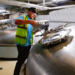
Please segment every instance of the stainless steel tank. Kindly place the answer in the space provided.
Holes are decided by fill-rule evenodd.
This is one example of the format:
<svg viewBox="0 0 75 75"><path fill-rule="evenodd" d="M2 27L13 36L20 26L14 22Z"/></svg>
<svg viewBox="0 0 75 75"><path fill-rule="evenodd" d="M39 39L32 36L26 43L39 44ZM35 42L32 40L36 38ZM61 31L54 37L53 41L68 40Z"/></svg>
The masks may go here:
<svg viewBox="0 0 75 75"><path fill-rule="evenodd" d="M12 26L12 30L10 27L10 30L3 30L5 31L1 30L0 33L0 59L4 60L7 59L16 59L17 57L18 52L17 54L17 48L15 44L15 40L13 39L15 39L16 29L15 30Z"/></svg>
<svg viewBox="0 0 75 75"><path fill-rule="evenodd" d="M26 69L26 75L75 75L75 47L74 49L75 45L75 26L71 26L66 28L72 29L71 30L71 31L67 39L68 40L65 40L57 44L46 46L43 45L39 43L35 44L32 48L28 58Z"/></svg>
<svg viewBox="0 0 75 75"><path fill-rule="evenodd" d="M10 29L12 30L1 31L0 34L0 45L12 45L16 43L14 41L16 40L14 40L16 32L16 29Z"/></svg>

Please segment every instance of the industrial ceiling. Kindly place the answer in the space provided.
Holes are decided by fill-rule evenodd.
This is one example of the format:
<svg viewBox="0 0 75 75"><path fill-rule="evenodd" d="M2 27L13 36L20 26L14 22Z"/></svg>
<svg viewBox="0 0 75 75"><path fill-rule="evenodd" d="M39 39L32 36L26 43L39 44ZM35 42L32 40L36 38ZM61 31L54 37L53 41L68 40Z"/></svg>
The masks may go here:
<svg viewBox="0 0 75 75"><path fill-rule="evenodd" d="M12 9L14 6L19 7L19 10L20 8L30 8L30 7L34 7L37 8L38 10L49 10L49 11L52 11L52 10L57 10L62 8L67 8L67 7L70 7L69 5L73 5L73 6L71 6L71 7L75 6L75 1L74 0L0 0L0 4L5 4L5 5L9 5L12 6ZM67 6L64 6L64 5L67 5ZM61 6L60 8L59 6ZM8 9L8 7L7 8ZM62 7L63 6L63 7ZM47 12L48 12L48 11Z"/></svg>

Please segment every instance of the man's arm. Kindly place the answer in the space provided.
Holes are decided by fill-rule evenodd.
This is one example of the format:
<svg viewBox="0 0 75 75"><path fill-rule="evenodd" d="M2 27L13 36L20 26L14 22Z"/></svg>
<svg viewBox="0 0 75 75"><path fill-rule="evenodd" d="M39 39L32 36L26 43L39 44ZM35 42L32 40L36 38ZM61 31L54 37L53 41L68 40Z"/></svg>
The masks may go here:
<svg viewBox="0 0 75 75"><path fill-rule="evenodd" d="M29 24L34 25L38 25L38 23L33 20L23 20L17 19L16 21L15 19L15 24L19 25L24 24Z"/></svg>

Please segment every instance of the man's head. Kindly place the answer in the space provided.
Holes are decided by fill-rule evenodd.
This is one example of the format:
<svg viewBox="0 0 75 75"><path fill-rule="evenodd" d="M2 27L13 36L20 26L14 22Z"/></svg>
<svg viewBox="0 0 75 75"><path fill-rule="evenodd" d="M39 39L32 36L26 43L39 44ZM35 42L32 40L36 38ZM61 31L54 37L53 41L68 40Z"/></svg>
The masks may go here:
<svg viewBox="0 0 75 75"><path fill-rule="evenodd" d="M35 18L37 11L36 13L36 8L31 7L31 8L28 9L28 15L30 19L34 19L34 16Z"/></svg>

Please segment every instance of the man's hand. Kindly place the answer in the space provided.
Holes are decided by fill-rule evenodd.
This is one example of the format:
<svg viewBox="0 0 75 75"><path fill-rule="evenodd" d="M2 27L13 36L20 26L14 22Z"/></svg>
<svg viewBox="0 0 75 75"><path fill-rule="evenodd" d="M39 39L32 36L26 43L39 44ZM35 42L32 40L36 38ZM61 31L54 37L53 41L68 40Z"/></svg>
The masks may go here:
<svg viewBox="0 0 75 75"><path fill-rule="evenodd" d="M29 20L31 25L38 25L38 23L34 20Z"/></svg>

